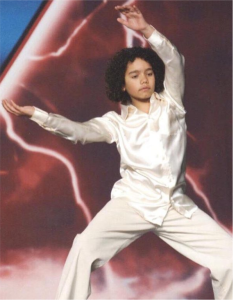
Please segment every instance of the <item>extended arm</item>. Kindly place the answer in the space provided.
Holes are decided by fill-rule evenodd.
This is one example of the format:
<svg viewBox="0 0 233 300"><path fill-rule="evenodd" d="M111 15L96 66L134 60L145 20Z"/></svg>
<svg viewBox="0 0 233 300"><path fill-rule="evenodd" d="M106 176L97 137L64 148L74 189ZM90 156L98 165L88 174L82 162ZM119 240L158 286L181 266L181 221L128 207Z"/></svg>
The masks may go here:
<svg viewBox="0 0 233 300"><path fill-rule="evenodd" d="M135 6L126 5L128 6L117 6L114 8L126 16L126 21L121 18L117 18L118 22L136 31L140 31L149 43L151 47L159 56L165 64L165 73L164 88L163 95L176 105L176 107L182 112L186 112L183 106L184 84L184 57L180 54L175 46L165 37L152 26L147 23L139 9Z"/></svg>
<svg viewBox="0 0 233 300"><path fill-rule="evenodd" d="M183 105L184 85L185 82L184 77L184 57L180 54L175 46L171 44L171 42L165 37L155 29L154 29L153 33L147 40L153 50L157 53L164 63L165 67L164 92L163 90L162 94L166 96L177 106L180 111L185 112Z"/></svg>
<svg viewBox="0 0 233 300"><path fill-rule="evenodd" d="M113 123L111 119L112 117L112 112L107 113L101 117L94 118L88 121L82 123L78 122L72 121L60 115L46 112L38 108L31 106L24 106L24 107L17 105L12 101L3 100L2 103L5 109L9 112L14 114L18 116L26 116L43 128L49 131L53 134L64 138L70 141L75 144L79 141L83 144L94 142L102 142L113 143L116 139L116 131Z"/></svg>

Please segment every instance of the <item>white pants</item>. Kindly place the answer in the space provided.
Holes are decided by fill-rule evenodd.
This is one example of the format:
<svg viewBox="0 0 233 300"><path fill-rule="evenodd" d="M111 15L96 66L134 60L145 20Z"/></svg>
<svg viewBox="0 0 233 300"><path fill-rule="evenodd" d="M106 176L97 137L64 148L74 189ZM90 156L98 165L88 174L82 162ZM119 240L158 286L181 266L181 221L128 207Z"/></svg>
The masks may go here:
<svg viewBox="0 0 233 300"><path fill-rule="evenodd" d="M181 215L172 208L170 208L161 227L146 221L139 215L127 204L127 200L122 198L118 198L109 201L90 223L84 231L76 236L64 267L56 299L87 299L91 293L90 280L90 275L92 271L101 266L119 252L135 240L145 233L149 231L153 232L168 244L182 254L197 263L210 269L213 288L215 299L232 299L232 276L231 272L232 246L232 240L229 234L222 229L214 220L201 210L199 208L194 214L190 220Z"/></svg>

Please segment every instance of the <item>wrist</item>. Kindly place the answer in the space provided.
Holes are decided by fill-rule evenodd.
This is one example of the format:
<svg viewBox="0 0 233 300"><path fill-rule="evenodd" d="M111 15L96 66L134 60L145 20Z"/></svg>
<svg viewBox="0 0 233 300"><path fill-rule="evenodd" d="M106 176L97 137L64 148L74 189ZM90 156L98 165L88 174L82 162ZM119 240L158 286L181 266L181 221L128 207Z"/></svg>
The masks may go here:
<svg viewBox="0 0 233 300"><path fill-rule="evenodd" d="M25 111L25 115L30 118L32 117L35 111L35 107L34 106L30 106L26 108L28 109Z"/></svg>
<svg viewBox="0 0 233 300"><path fill-rule="evenodd" d="M151 25L147 23L144 29L141 30L141 32L144 36L144 37L148 39L150 37L154 30L153 26L151 26Z"/></svg>

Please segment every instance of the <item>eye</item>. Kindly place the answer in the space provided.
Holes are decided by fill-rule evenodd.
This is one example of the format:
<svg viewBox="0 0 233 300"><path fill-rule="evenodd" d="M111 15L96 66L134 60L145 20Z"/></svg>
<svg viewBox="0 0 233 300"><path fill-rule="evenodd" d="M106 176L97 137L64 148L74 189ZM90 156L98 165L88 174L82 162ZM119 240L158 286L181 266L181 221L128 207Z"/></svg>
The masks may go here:
<svg viewBox="0 0 233 300"><path fill-rule="evenodd" d="M146 75L150 76L153 76L153 72L151 72Z"/></svg>
<svg viewBox="0 0 233 300"><path fill-rule="evenodd" d="M135 75L130 78L137 78L139 76Z"/></svg>

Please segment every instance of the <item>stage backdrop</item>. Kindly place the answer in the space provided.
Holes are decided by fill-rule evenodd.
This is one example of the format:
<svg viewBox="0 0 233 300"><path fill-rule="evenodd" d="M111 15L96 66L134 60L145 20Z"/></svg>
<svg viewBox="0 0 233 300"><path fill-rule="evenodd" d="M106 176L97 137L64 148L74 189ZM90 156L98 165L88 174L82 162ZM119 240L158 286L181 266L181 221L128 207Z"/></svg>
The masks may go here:
<svg viewBox="0 0 233 300"><path fill-rule="evenodd" d="M1 281L1 299L47 299L54 298L64 262L76 234L82 232L91 218L109 201L111 189L115 181L119 179L119 157L114 144L95 143L84 145L75 145L44 130L27 118L18 118L7 113L1 108ZM231 76L231 1L135 1L149 22L171 40L186 58L186 89L184 105L187 111L188 140L187 155L187 194L205 211L229 231L231 231ZM116 22L118 15L113 6L126 3L126 1L49 1L44 7L34 24L2 75L0 88L1 98L11 98L21 105L33 105L47 111L63 115L75 121L82 122L114 110L120 112L119 106L109 101L105 94L104 72L108 58L121 48L136 45L149 46L140 38ZM92 274L92 299L213 299L208 270L190 261L177 253L153 234L146 234L120 253L108 264Z"/></svg>

